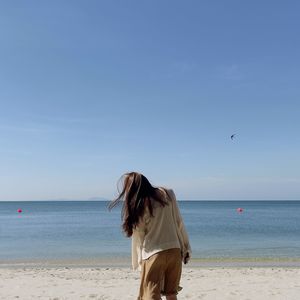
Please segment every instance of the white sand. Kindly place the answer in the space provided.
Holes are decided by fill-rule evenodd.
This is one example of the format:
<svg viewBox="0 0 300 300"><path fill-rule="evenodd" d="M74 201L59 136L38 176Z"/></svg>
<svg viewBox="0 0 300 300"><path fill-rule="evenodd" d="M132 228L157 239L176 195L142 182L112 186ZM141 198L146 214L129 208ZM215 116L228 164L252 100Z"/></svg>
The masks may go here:
<svg viewBox="0 0 300 300"><path fill-rule="evenodd" d="M133 300L137 298L139 283L139 273L132 271L128 268L78 268L74 267L68 268L58 267L41 268L26 267L22 268L0 268L0 299L53 299L94 299ZM181 284L183 288L177 299L207 299L250 300L283 299L292 300L300 299L300 268L226 268L184 268Z"/></svg>

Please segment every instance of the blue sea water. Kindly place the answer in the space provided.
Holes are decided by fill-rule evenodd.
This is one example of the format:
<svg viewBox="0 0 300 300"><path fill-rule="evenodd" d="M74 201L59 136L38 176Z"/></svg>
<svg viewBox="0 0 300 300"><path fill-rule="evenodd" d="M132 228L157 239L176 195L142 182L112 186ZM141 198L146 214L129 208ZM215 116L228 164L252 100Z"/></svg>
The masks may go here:
<svg viewBox="0 0 300 300"><path fill-rule="evenodd" d="M123 236L121 230L120 207L116 208L110 212L107 209L107 202L95 201L36 201L34 202L0 202L0 262L18 261L67 259L116 258L130 258L131 240ZM300 258L300 201L180 201L179 206L189 234L194 258L208 259L257 258L273 258L277 259ZM244 212L239 214L236 210L237 206L244 208ZM16 212L20 207L24 211L21 213Z"/></svg>

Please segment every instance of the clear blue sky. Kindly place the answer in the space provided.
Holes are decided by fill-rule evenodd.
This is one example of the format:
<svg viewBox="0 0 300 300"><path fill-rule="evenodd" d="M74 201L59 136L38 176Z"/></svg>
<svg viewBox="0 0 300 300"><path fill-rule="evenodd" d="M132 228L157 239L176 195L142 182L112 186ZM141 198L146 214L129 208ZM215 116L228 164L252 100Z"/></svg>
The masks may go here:
<svg viewBox="0 0 300 300"><path fill-rule="evenodd" d="M144 173L153 184L173 187L179 199L300 199L300 1L101 1L62 1L17 1L5 0L0 5L0 200L86 199L98 196L110 198L116 195L116 182L124 172L134 170ZM235 140L229 140L232 133L237 133Z"/></svg>

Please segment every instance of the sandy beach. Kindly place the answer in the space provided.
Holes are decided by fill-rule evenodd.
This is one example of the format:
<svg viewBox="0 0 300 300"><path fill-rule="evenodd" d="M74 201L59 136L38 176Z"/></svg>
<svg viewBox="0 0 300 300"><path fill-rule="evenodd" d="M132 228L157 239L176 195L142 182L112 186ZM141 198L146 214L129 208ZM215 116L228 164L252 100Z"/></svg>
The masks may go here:
<svg viewBox="0 0 300 300"><path fill-rule="evenodd" d="M110 300L126 299L131 300L136 299L139 285L139 272L133 271L126 267L118 268L101 267L97 268L71 267L6 267L0 269L0 299L50 299L54 300L63 299L105 299ZM178 297L180 299L226 299L230 300L239 299L250 300L283 299L294 300L299 299L300 291L300 268L284 267L216 267L212 268L204 267L184 267L181 284L183 288Z"/></svg>

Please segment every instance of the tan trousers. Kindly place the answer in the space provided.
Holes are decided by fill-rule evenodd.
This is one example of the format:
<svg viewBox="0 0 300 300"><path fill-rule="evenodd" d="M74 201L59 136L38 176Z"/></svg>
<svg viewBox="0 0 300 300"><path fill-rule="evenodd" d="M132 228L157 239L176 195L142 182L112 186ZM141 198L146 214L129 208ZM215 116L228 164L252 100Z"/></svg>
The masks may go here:
<svg viewBox="0 0 300 300"><path fill-rule="evenodd" d="M181 253L180 249L175 248L162 251L155 254L146 260L143 260L142 267L141 275L140 292L138 300L160 300L162 295L176 295L181 288L179 286L182 268Z"/></svg>

